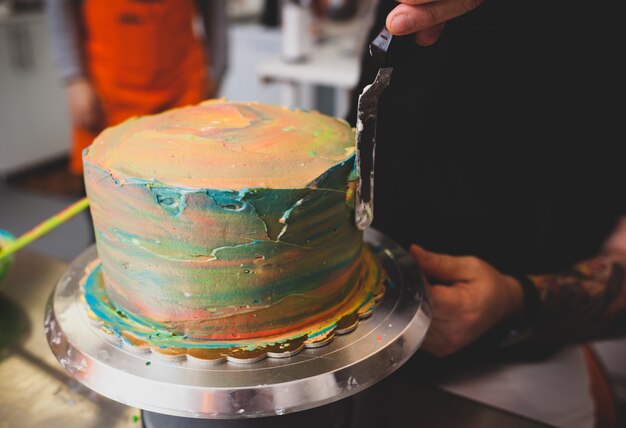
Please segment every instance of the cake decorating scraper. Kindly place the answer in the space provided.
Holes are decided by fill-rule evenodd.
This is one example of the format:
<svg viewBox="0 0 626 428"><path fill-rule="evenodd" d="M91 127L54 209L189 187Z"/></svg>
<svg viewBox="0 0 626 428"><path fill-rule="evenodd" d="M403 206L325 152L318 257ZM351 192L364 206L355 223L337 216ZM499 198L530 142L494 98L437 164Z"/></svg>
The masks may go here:
<svg viewBox="0 0 626 428"><path fill-rule="evenodd" d="M15 238L10 232L0 229L0 254L3 250L3 248L11 244L15 241ZM0 285L3 279L6 275L10 268L12 263L12 257L7 257L3 258L0 258Z"/></svg>
<svg viewBox="0 0 626 428"><path fill-rule="evenodd" d="M369 49L370 55L379 69L374 82L364 88L358 99L358 103L356 127L356 167L358 175L356 192L355 213L355 222L358 229L365 230L371 225L373 218L374 174L374 165L376 138L376 130L378 111L378 100L388 85L390 80L393 68L387 65L387 53L393 37L385 27L370 44Z"/></svg>
<svg viewBox="0 0 626 428"><path fill-rule="evenodd" d="M13 254L24 247L62 224L87 208L90 205L86 196L70 205L53 216L45 220L33 228L16 239L11 236L11 239L6 239L10 235L6 232L0 234L0 239L5 235L5 241L0 240L0 268L5 269L2 263L6 260Z"/></svg>

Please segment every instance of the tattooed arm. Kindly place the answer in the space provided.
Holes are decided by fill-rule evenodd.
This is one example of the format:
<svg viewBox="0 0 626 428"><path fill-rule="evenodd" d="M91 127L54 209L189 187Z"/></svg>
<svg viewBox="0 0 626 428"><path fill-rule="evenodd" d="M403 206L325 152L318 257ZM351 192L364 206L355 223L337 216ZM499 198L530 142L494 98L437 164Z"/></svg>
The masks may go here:
<svg viewBox="0 0 626 428"><path fill-rule="evenodd" d="M626 335L626 219L623 219L615 232L609 239L602 254L595 258L581 262L568 271L559 274L531 276L539 291L540 303L536 333L540 336L551 336L558 334L566 341L578 341L615 336Z"/></svg>
<svg viewBox="0 0 626 428"><path fill-rule="evenodd" d="M500 272L492 266L479 258L471 256L459 257L433 253L414 245L411 249L411 254L432 285L433 320L422 348L437 356L446 356L457 351L478 338L498 324L523 318L525 313L525 299L534 294L532 289L525 297L522 285L518 279ZM622 221L621 225L607 243L604 253L596 258L580 263L569 271L558 274L531 277L539 297L537 315L532 321L536 338L562 342L579 341L626 334L626 221Z"/></svg>

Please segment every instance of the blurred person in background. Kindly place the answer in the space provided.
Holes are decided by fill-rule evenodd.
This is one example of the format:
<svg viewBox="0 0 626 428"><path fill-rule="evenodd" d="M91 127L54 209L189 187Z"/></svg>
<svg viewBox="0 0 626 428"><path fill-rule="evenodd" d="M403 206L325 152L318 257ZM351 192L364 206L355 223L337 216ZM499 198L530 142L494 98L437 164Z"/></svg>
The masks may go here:
<svg viewBox="0 0 626 428"><path fill-rule="evenodd" d="M196 103L217 95L227 67L226 0L47 0L46 17L50 35L53 55L58 67L61 79L66 88L70 114L73 128L70 156L70 171L77 175L82 174L82 152L104 128L121 122L133 116L156 113L167 109Z"/></svg>
<svg viewBox="0 0 626 428"><path fill-rule="evenodd" d="M377 135L374 227L406 247L432 285L433 321L417 362L439 370L421 370L418 377L432 376L439 382L458 372L470 380L458 390L474 388L473 397L482 397L491 404L559 426L590 426L594 423L583 354L577 344L602 338L626 336L626 203L623 158L617 150L626 138L623 125L624 67L618 53L625 51L624 2L558 0L532 3L503 0L381 0L368 40L372 40L384 25L399 38L392 41L392 49L399 49L390 84L380 99ZM364 51L360 81L354 93L349 121L355 125L357 95L373 80L379 68ZM502 361L516 361L518 365L502 366ZM484 377L471 377L483 369ZM463 374L462 367L474 367Z"/></svg>

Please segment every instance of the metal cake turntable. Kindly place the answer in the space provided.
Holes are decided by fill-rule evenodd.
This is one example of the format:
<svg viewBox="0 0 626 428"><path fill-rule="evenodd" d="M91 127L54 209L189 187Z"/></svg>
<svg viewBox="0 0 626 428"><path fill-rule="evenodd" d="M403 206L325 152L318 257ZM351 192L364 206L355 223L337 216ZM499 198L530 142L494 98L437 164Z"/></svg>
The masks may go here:
<svg viewBox="0 0 626 428"><path fill-rule="evenodd" d="M192 418L217 419L235 419L263 417L287 414L315 408L341 400L363 390L388 376L401 366L420 347L430 323L431 313L427 287L411 258L402 248L377 231L370 229L365 232L365 240L373 246L389 276L384 298L370 317L360 322L358 328L350 333L338 336L326 346L308 349L288 358L269 358L250 364L227 362L211 365L190 361L171 361L152 353L140 353L113 340L88 318L81 296L79 282L89 264L97 258L96 246L91 246L72 262L55 287L46 309L45 330L49 345L62 366L81 383L100 394L128 405L159 414Z"/></svg>

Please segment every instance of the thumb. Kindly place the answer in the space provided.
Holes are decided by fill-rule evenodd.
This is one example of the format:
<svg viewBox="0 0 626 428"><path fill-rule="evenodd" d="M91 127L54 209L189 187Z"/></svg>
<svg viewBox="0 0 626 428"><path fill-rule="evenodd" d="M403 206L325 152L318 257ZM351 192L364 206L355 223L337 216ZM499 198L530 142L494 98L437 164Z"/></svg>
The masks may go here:
<svg viewBox="0 0 626 428"><path fill-rule="evenodd" d="M432 280L446 282L452 282L466 280L468 279L468 267L463 257L457 257L430 252L417 245L413 244L410 248L410 254L422 271L422 273Z"/></svg>

